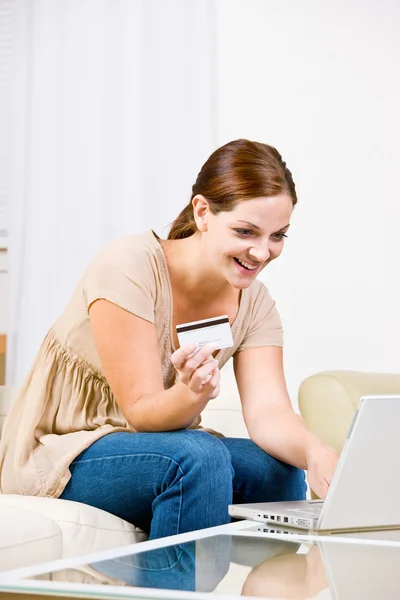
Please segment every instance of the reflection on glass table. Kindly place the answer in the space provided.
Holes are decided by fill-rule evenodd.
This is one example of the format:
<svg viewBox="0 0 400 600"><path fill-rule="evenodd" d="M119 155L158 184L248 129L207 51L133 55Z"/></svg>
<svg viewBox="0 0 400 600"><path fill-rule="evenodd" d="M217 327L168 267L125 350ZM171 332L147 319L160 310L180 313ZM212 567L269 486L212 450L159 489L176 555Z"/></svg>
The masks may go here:
<svg viewBox="0 0 400 600"><path fill-rule="evenodd" d="M361 599L374 600L379 597L385 600L399 599L399 587L397 573L400 563L400 546L390 546L356 543L321 541L300 544L290 537L286 540L269 539L265 537L248 537L241 535L218 535L194 541L118 557L65 570L55 571L37 577L49 581L86 583L89 596L91 584L104 584L104 595L112 598L117 586L129 586L130 596L146 596L144 588L160 590L172 590L222 593L269 598L307 598L343 600Z"/></svg>
<svg viewBox="0 0 400 600"><path fill-rule="evenodd" d="M301 530L283 526L285 525L277 524L258 523L254 522L248 529L242 531L242 535L249 533L254 533L278 535L295 537L298 542L304 539L317 539L321 537L333 539L362 540L368 540L372 542L396 542L400 544L400 529L359 531L340 533L324 534L323 536L312 530Z"/></svg>

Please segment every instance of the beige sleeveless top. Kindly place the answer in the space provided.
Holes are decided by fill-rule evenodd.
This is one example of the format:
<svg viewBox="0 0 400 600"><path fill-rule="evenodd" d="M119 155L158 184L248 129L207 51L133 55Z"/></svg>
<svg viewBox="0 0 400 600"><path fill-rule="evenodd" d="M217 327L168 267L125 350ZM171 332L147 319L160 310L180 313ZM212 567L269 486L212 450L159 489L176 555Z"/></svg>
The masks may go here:
<svg viewBox="0 0 400 600"><path fill-rule="evenodd" d="M18 397L7 416L0 444L0 492L59 497L71 476L69 466L76 456L102 436L118 431L133 431L124 418L105 378L92 335L88 312L90 304L97 299L105 299L152 323L156 326L165 389L175 384L175 373L170 360L173 347L171 327L172 295L164 251L155 234L151 231L144 234L121 237L109 244L90 264L63 313L50 330L44 340ZM282 328L274 302L263 284L256 280L249 288L243 291L236 319L232 325L233 347L218 351L220 369L233 354L246 348L269 345L282 346ZM200 415L191 426L199 427Z"/></svg>

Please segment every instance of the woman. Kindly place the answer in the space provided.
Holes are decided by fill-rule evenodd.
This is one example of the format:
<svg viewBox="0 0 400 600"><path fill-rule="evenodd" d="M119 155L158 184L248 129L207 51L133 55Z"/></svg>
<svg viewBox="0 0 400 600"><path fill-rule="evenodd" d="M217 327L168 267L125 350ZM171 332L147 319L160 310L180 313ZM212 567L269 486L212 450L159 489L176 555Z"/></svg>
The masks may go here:
<svg viewBox="0 0 400 600"><path fill-rule="evenodd" d="M19 397L8 416L0 445L1 492L56 497L83 502L109 511L143 528L153 538L229 522L227 508L229 503L304 499L306 489L303 469L307 469L310 486L324 498L337 461L337 455L307 430L301 418L293 412L285 384L282 363L282 328L275 305L264 285L255 279L262 269L281 253L297 197L291 174L274 147L239 139L214 151L199 173L190 202L173 223L167 240L160 239L152 232L119 238L107 246L90 264L64 312L47 334ZM251 440L219 437L200 429L200 414L209 402L217 402L221 367L232 357L245 420ZM193 355L194 346L178 347L175 325L221 315L229 315L234 346L220 351L209 344Z"/></svg>

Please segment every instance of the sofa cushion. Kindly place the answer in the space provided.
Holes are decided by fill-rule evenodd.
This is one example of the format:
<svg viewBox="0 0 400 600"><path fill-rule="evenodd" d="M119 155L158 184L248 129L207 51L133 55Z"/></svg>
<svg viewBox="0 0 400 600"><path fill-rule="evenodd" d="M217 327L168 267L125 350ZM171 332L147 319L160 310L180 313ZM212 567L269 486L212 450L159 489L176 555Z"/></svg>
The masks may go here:
<svg viewBox="0 0 400 600"><path fill-rule="evenodd" d="M62 533L60 527L48 517L16 506L1 504L0 509L0 571L4 571L59 559L62 555Z"/></svg>
<svg viewBox="0 0 400 600"><path fill-rule="evenodd" d="M85 554L116 547L127 545L146 540L147 536L142 530L118 517L107 512L82 503L58 499L30 496L0 494L0 515L5 506L29 510L39 515L44 515L58 525L62 532L63 542L63 557L68 557L80 554Z"/></svg>

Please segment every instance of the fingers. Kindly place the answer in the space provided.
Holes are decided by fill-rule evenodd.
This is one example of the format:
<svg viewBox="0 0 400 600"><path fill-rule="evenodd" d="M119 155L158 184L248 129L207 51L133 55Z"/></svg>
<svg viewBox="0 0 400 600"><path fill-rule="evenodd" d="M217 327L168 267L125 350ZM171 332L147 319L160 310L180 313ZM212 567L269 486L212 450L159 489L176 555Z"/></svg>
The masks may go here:
<svg viewBox="0 0 400 600"><path fill-rule="evenodd" d="M319 481L318 491L316 490L315 490L319 497L324 500L327 494L329 489L329 485L328 481L324 478L323 479Z"/></svg>
<svg viewBox="0 0 400 600"><path fill-rule="evenodd" d="M207 392L207 393L209 400L214 399L219 395L220 391L220 384L221 374L218 368L214 373L210 381L209 382L204 388Z"/></svg>
<svg viewBox="0 0 400 600"><path fill-rule="evenodd" d="M214 359L211 359L202 366L197 370L196 374L205 375L201 379L201 384L204 385L210 384L214 379L214 385L216 382L216 377L219 381L220 376L220 372L218 366L218 361Z"/></svg>
<svg viewBox="0 0 400 600"><path fill-rule="evenodd" d="M171 362L178 371L184 368L190 371L194 371L213 354L218 347L214 344L206 344L197 351L198 345L196 344L189 344L191 345L186 345L180 348L171 355Z"/></svg>
<svg viewBox="0 0 400 600"><path fill-rule="evenodd" d="M208 383L209 386L213 388L215 388L219 385L221 376L220 370L218 368L213 371L213 372L209 382Z"/></svg>
<svg viewBox="0 0 400 600"><path fill-rule="evenodd" d="M173 365L176 369L181 369L184 365L188 356L196 350L198 346L197 344L190 344L182 347L175 351L171 356L171 361Z"/></svg>
<svg viewBox="0 0 400 600"><path fill-rule="evenodd" d="M195 344L187 345L180 348L171 356L171 361L178 373L180 381L188 386L193 393L202 395L206 394L207 398L216 397L219 391L220 372L218 368L218 361L211 356L217 349L217 345L209 343L200 348Z"/></svg>
<svg viewBox="0 0 400 600"><path fill-rule="evenodd" d="M206 360L206 362L194 371L190 379L189 385L191 390L197 393L201 391L203 387L207 385L211 385L211 381L215 375L216 371L219 373L218 365L218 361L214 359L209 359L211 360Z"/></svg>
<svg viewBox="0 0 400 600"><path fill-rule="evenodd" d="M320 471L314 467L308 468L307 476L308 482L310 487L320 498L324 500L328 492L330 485L328 476L325 477Z"/></svg>
<svg viewBox="0 0 400 600"><path fill-rule="evenodd" d="M336 451L333 449L321 444L319 448L317 446L315 453L314 451L307 456L308 464L308 480L311 488L320 498L325 499L334 476L335 471L339 457Z"/></svg>

